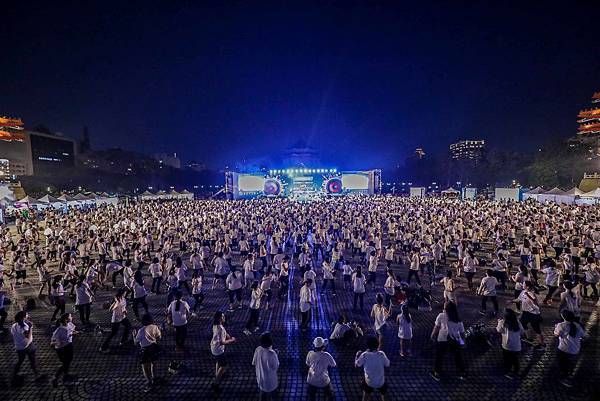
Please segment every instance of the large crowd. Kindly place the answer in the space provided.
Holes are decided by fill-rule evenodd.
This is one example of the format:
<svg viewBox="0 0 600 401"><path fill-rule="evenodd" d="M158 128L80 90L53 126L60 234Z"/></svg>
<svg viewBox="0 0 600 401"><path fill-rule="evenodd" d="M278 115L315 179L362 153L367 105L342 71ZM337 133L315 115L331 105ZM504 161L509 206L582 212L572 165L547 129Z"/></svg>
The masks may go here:
<svg viewBox="0 0 600 401"><path fill-rule="evenodd" d="M353 292L352 311L363 312L366 292L376 293L375 304L366 306L372 325L359 324L341 313L329 336L312 338L313 349L306 356L306 388L310 400L320 393L330 400L336 396L329 376L337 361L327 350L330 342L351 346L359 341L366 346L355 354L355 366L363 368L363 400L376 395L385 400L387 391L386 373L391 358L411 358L412 314L431 306L433 285L443 287L443 306L429 334L435 345L435 362L431 368L431 380L441 380L445 354L452 353L458 377L467 381L469 370L462 357L466 329L460 317L464 298L481 297L480 312L487 319L498 319L494 325L501 338L504 373L509 381L522 378L519 362L523 344L543 353L548 345L557 346L558 378L567 389L573 386L571 373L586 333L583 305L597 306L600 275L600 207L518 202L465 201L435 198L420 199L384 196L353 196L302 202L279 199L240 201L195 200L133 203L63 211L48 210L17 217L14 225L3 226L0 238L0 328L11 333L16 353L11 382L17 387L25 378L19 373L26 358L37 379L43 380L43 369L38 368L32 320L28 314L29 303L16 298L20 288L35 286L39 301L52 305L54 330L49 340L59 360L59 367L51 378L52 385L78 380L71 372L78 336L90 335L93 315L109 314L111 324L98 351L109 354L116 347L137 347L147 392L155 385L154 365L161 362L160 342L165 330L154 320L162 315L173 329L177 351L185 351L189 319L201 315L212 317L212 339L206 346L215 358L213 390L218 391L227 371L229 350L237 341L226 321L231 313L247 313L247 322L237 336L258 336L258 346L247 362L255 368L259 399L271 399L278 391L279 360L272 335L261 331L261 312L274 308L286 308L292 291L296 291L301 331L309 331L313 312L320 308L317 293L331 300L341 291ZM556 341L542 336L540 311L557 302L561 320L553 330ZM228 303L210 311L205 304L225 291ZM399 341L400 355L387 355L382 349L383 342ZM106 309L94 302L101 293L110 293L112 299ZM511 301L499 306L498 292L511 294ZM149 308L147 297L161 298L160 308ZM290 277L299 277L299 286L290 286ZM9 307L14 321L5 328ZM75 307L75 316L69 312L71 302Z"/></svg>

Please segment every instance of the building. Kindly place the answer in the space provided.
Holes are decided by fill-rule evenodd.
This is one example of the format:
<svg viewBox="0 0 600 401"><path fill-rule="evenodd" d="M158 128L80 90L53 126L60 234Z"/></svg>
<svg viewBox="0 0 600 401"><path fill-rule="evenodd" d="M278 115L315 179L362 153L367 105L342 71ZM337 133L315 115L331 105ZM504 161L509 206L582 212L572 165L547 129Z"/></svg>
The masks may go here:
<svg viewBox="0 0 600 401"><path fill-rule="evenodd" d="M61 136L24 129L23 122L19 119L0 117L0 157L9 161L9 174L15 176L32 175L50 171L50 169L75 167L76 145L75 140Z"/></svg>
<svg viewBox="0 0 600 401"><path fill-rule="evenodd" d="M578 121L579 125L575 141L585 144L590 145L590 151L596 156L600 156L600 92L595 92L592 97L592 108L580 111L578 115Z"/></svg>
<svg viewBox="0 0 600 401"><path fill-rule="evenodd" d="M8 182L10 179L10 161L7 159L0 159L0 183Z"/></svg>
<svg viewBox="0 0 600 401"><path fill-rule="evenodd" d="M467 161L472 161L478 163L484 158L485 144L485 140L462 140L458 142L451 144L450 147L451 158L454 160Z"/></svg>
<svg viewBox="0 0 600 401"><path fill-rule="evenodd" d="M170 166L177 169L181 169L181 160L177 155L176 153L158 153L160 154L155 154L155 158L159 163L163 165Z"/></svg>

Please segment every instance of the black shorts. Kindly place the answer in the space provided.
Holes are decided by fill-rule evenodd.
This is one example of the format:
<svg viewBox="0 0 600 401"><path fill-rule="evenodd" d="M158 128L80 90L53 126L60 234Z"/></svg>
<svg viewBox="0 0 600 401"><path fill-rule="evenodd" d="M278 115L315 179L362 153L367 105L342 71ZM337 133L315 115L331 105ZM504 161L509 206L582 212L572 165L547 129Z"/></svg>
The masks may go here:
<svg viewBox="0 0 600 401"><path fill-rule="evenodd" d="M214 358L217 364L221 367L229 366L228 365L228 359L225 354L226 353L223 353L219 355L213 355Z"/></svg>
<svg viewBox="0 0 600 401"><path fill-rule="evenodd" d="M217 280L221 280L226 281L226 279L228 275L229 274L222 274L224 275L216 274L215 275L215 276Z"/></svg>
<svg viewBox="0 0 600 401"><path fill-rule="evenodd" d="M388 389L387 383L384 382L384 383L381 387L377 388L370 387L363 378L361 385L362 388L365 393L370 394L377 390L380 394L384 395L387 393L387 389Z"/></svg>
<svg viewBox="0 0 600 401"><path fill-rule="evenodd" d="M344 281L345 282L351 282L351 275L343 275Z"/></svg>
<svg viewBox="0 0 600 401"><path fill-rule="evenodd" d="M159 359L159 346L156 344L152 344L148 346L140 349L140 353L141 363L144 364L154 362Z"/></svg>
<svg viewBox="0 0 600 401"><path fill-rule="evenodd" d="M524 311L522 314L521 319L521 323L525 330L530 323L533 330L536 334L541 334L541 329L540 324L542 320L541 316L540 314L536 314Z"/></svg>
<svg viewBox="0 0 600 401"><path fill-rule="evenodd" d="M26 270L17 270L16 272L15 270L16 278L17 279L26 279Z"/></svg>

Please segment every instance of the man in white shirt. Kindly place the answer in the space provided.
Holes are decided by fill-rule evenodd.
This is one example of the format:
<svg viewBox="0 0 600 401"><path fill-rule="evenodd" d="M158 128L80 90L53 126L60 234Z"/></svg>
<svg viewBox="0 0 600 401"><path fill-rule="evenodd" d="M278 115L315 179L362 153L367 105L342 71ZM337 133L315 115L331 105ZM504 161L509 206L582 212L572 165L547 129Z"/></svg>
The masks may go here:
<svg viewBox="0 0 600 401"><path fill-rule="evenodd" d="M333 388L331 385L328 369L330 367L335 368L337 365L330 353L323 351L329 342L321 337L318 337L313 340L314 351L309 351L306 358L306 365L309 367L307 379L308 387L308 397L309 401L315 401L317 391L321 389L324 390L326 399L333 400L334 396Z"/></svg>
<svg viewBox="0 0 600 401"><path fill-rule="evenodd" d="M260 346L256 348L253 356L252 365L255 366L257 381L260 393L259 397L259 401L271 400L273 395L276 391L278 386L278 378L277 374L279 366L279 361L277 353L273 348L273 341L270 333L263 333L260 337Z"/></svg>
<svg viewBox="0 0 600 401"><path fill-rule="evenodd" d="M479 287L478 292L482 297L480 314L485 315L486 313L487 302L488 298L491 299L492 303L494 307L494 315L498 313L498 305L496 293L496 286L498 285L498 281L493 275L493 270L487 268L486 272L486 276L482 280Z"/></svg>
<svg viewBox="0 0 600 401"><path fill-rule="evenodd" d="M301 323L301 328L303 331L307 329L310 322L310 313L313 306L316 302L316 298L315 291L311 288L313 284L313 280L309 278L304 283L300 291L300 295L299 306L302 318Z"/></svg>
<svg viewBox="0 0 600 401"><path fill-rule="evenodd" d="M386 400L387 386L385 382L385 368L390 367L390 361L384 352L379 350L379 340L375 337L369 337L367 340L367 346L368 350L363 352L358 351L356 355L355 364L356 367L362 367L364 371L364 378L362 383L363 393L363 400L368 399L371 393L376 390L380 393L382 401Z"/></svg>

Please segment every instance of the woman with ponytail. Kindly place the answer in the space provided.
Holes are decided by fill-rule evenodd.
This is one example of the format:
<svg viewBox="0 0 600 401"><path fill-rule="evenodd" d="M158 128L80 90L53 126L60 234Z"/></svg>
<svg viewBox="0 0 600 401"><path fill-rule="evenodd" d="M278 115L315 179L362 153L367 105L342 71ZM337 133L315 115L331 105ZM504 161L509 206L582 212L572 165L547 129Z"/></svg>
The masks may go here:
<svg viewBox="0 0 600 401"><path fill-rule="evenodd" d="M573 386L569 377L571 373L574 360L580 351L581 339L585 336L585 332L575 316L569 309L564 309L561 314L563 321L555 326L554 334L558 339L558 347L557 354L560 376L560 383L569 388Z"/></svg>

